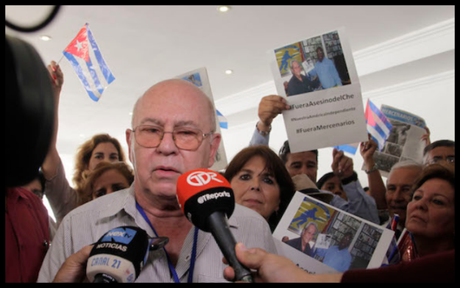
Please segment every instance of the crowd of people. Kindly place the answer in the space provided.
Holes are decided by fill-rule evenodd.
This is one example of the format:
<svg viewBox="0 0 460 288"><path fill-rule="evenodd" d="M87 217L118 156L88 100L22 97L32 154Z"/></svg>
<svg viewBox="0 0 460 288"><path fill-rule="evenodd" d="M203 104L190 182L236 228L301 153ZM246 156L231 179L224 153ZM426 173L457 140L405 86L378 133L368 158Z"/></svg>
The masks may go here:
<svg viewBox="0 0 460 288"><path fill-rule="evenodd" d="M370 192L365 192L359 181L352 159L337 149L333 149L331 171L318 178L318 150L291 153L288 140L276 154L269 146L271 124L276 117L289 107L282 96L270 95L261 99L258 112L259 119L248 147L236 154L222 173L233 189L236 205L228 224L238 243L235 248L239 261L252 270L256 281L277 282L431 281L454 281L455 232L455 142L450 140L429 141L429 135L423 137L427 142L422 163L406 160L393 165L385 184L372 158L378 146L373 140L361 143L360 152L368 178ZM60 67L53 61L48 67L55 95L55 122L51 146L36 180L24 187L7 188L5 203L5 282L80 282L85 280L86 263L92 246L105 232L122 225L132 225L144 229L150 237L168 237L169 241L164 250L151 252L137 282L221 282L234 280L234 271L227 264L211 234L199 231L183 215L176 198L176 183L179 176L189 170L212 167L222 137L216 132L214 106L201 90L184 80L166 80L153 85L139 99L133 108L132 127L126 130L130 166L118 140L107 134L96 135L81 145L77 153L72 186L66 179L64 168L56 147L58 128L58 105L64 78ZM385 227L398 215L399 220L395 229L395 239L407 235L402 257L395 264L376 269L339 270L341 274L310 275L279 253L272 234L297 190L358 217ZM303 228L300 239L282 240L309 255L316 249L310 245L318 235L318 226L308 223ZM346 232L335 247L337 253L316 251L324 256L326 262L338 262L336 254L344 252L351 242L352 234ZM54 224L40 200L47 196L56 219Z"/></svg>

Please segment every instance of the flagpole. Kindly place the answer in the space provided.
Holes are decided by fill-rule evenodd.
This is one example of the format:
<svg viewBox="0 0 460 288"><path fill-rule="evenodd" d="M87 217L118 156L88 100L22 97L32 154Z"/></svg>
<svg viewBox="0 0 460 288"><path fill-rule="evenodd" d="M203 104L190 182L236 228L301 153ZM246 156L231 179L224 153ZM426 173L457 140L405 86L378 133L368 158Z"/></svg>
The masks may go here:
<svg viewBox="0 0 460 288"><path fill-rule="evenodd" d="M61 61L64 57L64 53L56 64L57 67Z"/></svg>

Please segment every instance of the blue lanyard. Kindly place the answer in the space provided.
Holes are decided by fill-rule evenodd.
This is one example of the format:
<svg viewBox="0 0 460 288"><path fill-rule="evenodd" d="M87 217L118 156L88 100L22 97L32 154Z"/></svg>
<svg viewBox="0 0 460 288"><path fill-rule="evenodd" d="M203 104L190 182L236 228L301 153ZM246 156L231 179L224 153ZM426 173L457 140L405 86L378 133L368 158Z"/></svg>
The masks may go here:
<svg viewBox="0 0 460 288"><path fill-rule="evenodd" d="M194 235L194 239L191 257L190 261L190 265L188 279L188 283L192 283L193 281L193 276L196 257L197 244L198 232L198 228L195 227ZM172 275L174 279L175 283L180 283L180 281L176 271L170 259L165 247L163 247L163 249L166 255L170 272ZM142 207L136 202L136 207L137 209L149 225L157 237L159 237L159 236L144 211Z"/></svg>

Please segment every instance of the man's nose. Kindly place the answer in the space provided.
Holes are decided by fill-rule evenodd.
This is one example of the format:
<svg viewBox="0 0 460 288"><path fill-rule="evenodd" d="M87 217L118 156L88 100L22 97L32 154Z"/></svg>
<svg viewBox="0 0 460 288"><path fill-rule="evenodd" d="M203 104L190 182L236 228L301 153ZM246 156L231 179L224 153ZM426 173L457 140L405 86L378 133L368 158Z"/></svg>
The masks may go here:
<svg viewBox="0 0 460 288"><path fill-rule="evenodd" d="M164 132L163 136L159 145L156 149L157 152L163 154L168 155L177 152L178 149L175 143L174 136L172 132Z"/></svg>

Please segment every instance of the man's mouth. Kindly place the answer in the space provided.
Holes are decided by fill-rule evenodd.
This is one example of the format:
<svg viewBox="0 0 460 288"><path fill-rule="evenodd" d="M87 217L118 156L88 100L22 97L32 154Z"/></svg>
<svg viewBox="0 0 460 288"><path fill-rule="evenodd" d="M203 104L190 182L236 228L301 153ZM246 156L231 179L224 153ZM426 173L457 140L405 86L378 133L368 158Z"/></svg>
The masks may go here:
<svg viewBox="0 0 460 288"><path fill-rule="evenodd" d="M153 171L153 172L168 173L176 173L181 174L178 170L173 167L163 166L160 166L156 167Z"/></svg>

